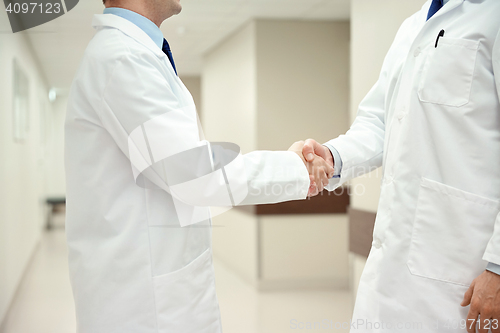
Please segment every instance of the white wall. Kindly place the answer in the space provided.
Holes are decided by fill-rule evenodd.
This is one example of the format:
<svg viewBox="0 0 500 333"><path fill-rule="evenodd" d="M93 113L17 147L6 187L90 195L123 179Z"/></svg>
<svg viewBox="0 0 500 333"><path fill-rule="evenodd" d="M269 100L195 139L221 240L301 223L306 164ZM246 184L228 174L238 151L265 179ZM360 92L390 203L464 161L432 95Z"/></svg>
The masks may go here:
<svg viewBox="0 0 500 333"><path fill-rule="evenodd" d="M44 160L40 129L40 120L43 110L40 104L48 102L43 98L47 90L40 77L36 64L30 56L32 50L28 48L23 35L1 34L0 38L2 47L0 51L0 77L3 78L0 83L0 260L0 318L3 318L20 280L23 272L40 237L44 215L43 210L43 203L45 190L44 177ZM28 75L30 82L30 98L29 119L30 129L25 143L21 144L13 142L12 95L12 63L14 58L18 59L19 63Z"/></svg>
<svg viewBox="0 0 500 333"><path fill-rule="evenodd" d="M64 159L64 125L68 99L66 94L57 97L56 101L52 103L52 107L46 120L48 131L47 129L46 151L47 179L47 195L51 197L65 197L66 189Z"/></svg>
<svg viewBox="0 0 500 333"><path fill-rule="evenodd" d="M47 119L50 115L51 106L48 101L47 94L48 90L36 60L32 57L33 51L23 33L12 34L5 11L0 11L0 18L0 204L0 324L3 319L32 254L38 243L45 218L44 209L44 201L47 186L45 172L47 166L45 162L47 150L45 145L47 130ZM13 62L15 58L29 78L29 130L24 143L14 143L13 135Z"/></svg>

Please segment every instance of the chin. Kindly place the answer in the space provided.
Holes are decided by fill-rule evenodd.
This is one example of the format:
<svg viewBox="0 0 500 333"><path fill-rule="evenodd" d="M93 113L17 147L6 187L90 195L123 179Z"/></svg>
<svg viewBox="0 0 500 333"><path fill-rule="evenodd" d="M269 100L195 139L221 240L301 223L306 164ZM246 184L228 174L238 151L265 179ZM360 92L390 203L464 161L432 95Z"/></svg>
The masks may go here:
<svg viewBox="0 0 500 333"><path fill-rule="evenodd" d="M175 14L173 15L176 15L180 13L181 13L182 9L182 4L181 6L180 1L175 8Z"/></svg>
<svg viewBox="0 0 500 333"><path fill-rule="evenodd" d="M160 9L165 13L164 19L167 19L175 15L179 14L182 10L182 6L180 2L180 0L160 0L163 1L164 7Z"/></svg>

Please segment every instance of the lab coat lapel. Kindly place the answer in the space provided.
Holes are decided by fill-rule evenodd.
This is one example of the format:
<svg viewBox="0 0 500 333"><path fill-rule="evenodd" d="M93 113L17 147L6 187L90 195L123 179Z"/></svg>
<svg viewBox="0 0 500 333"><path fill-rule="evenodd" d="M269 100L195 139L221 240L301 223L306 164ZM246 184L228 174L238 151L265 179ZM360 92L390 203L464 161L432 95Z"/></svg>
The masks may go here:
<svg viewBox="0 0 500 333"><path fill-rule="evenodd" d="M175 82L186 94L187 90L175 73L166 55L143 30L131 22L121 17L111 14L96 14L93 19L92 25L95 29L102 27L110 27L118 29L135 40L143 45L154 53L158 57L161 59L171 72Z"/></svg>
<svg viewBox="0 0 500 333"><path fill-rule="evenodd" d="M439 17L457 8L463 4L465 0L450 0L447 4L440 9L436 14L429 19L429 21L435 20ZM427 13L429 9L431 1L430 1L425 5L427 9Z"/></svg>

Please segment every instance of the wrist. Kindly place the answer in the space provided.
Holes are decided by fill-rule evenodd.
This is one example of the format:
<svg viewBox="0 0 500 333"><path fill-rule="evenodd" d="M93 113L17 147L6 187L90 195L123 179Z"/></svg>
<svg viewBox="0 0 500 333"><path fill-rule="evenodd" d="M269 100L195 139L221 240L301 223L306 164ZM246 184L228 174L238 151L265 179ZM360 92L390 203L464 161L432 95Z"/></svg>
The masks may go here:
<svg viewBox="0 0 500 333"><path fill-rule="evenodd" d="M323 147L325 151L326 161L326 162L334 168L335 166L334 159L331 151L328 147L324 146Z"/></svg>

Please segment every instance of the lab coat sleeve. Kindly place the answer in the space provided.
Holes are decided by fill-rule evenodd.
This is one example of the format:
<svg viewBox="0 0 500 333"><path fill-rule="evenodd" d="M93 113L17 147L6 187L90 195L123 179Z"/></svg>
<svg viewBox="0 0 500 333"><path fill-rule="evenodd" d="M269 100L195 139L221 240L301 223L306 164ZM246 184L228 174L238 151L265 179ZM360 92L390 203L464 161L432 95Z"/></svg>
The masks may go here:
<svg viewBox="0 0 500 333"><path fill-rule="evenodd" d="M484 260L497 265L500 265L500 213L496 219L494 230L493 234L487 246L485 253L483 257ZM500 30L497 35L496 40L494 44L492 58L496 89L497 94L500 100Z"/></svg>
<svg viewBox="0 0 500 333"><path fill-rule="evenodd" d="M332 191L347 181L351 179L373 171L382 165L383 157L386 122L386 114L387 94L389 82L389 75L393 69L394 59L399 56L398 51L399 40L405 39L406 26L411 18L406 20L399 30L392 45L387 54L384 60L378 80L362 101L359 106L356 118L349 131L345 134L324 144L328 147L332 147L339 153L342 163L340 177L332 178L326 188L327 190Z"/></svg>
<svg viewBox="0 0 500 333"><path fill-rule="evenodd" d="M101 106L98 111L101 122L130 162L132 171L137 184L144 187L159 187L186 204L199 207L218 206L225 207L246 204L272 203L306 198L309 185L309 176L306 168L300 157L296 153L284 151L280 152L257 151L241 156L238 146L228 143L210 143L200 139L194 104L191 100L178 98L179 94L185 93L174 77L170 83L161 73L163 69L161 64L154 54L127 54L118 59L104 91Z"/></svg>
<svg viewBox="0 0 500 333"><path fill-rule="evenodd" d="M386 72L383 68L380 78L361 103L355 120L346 134L341 136L326 143L326 145L335 148L339 154L342 161L342 169L339 177L331 179L327 189L331 191L351 179L374 170L382 165L385 130L385 105L384 101L385 97Z"/></svg>

